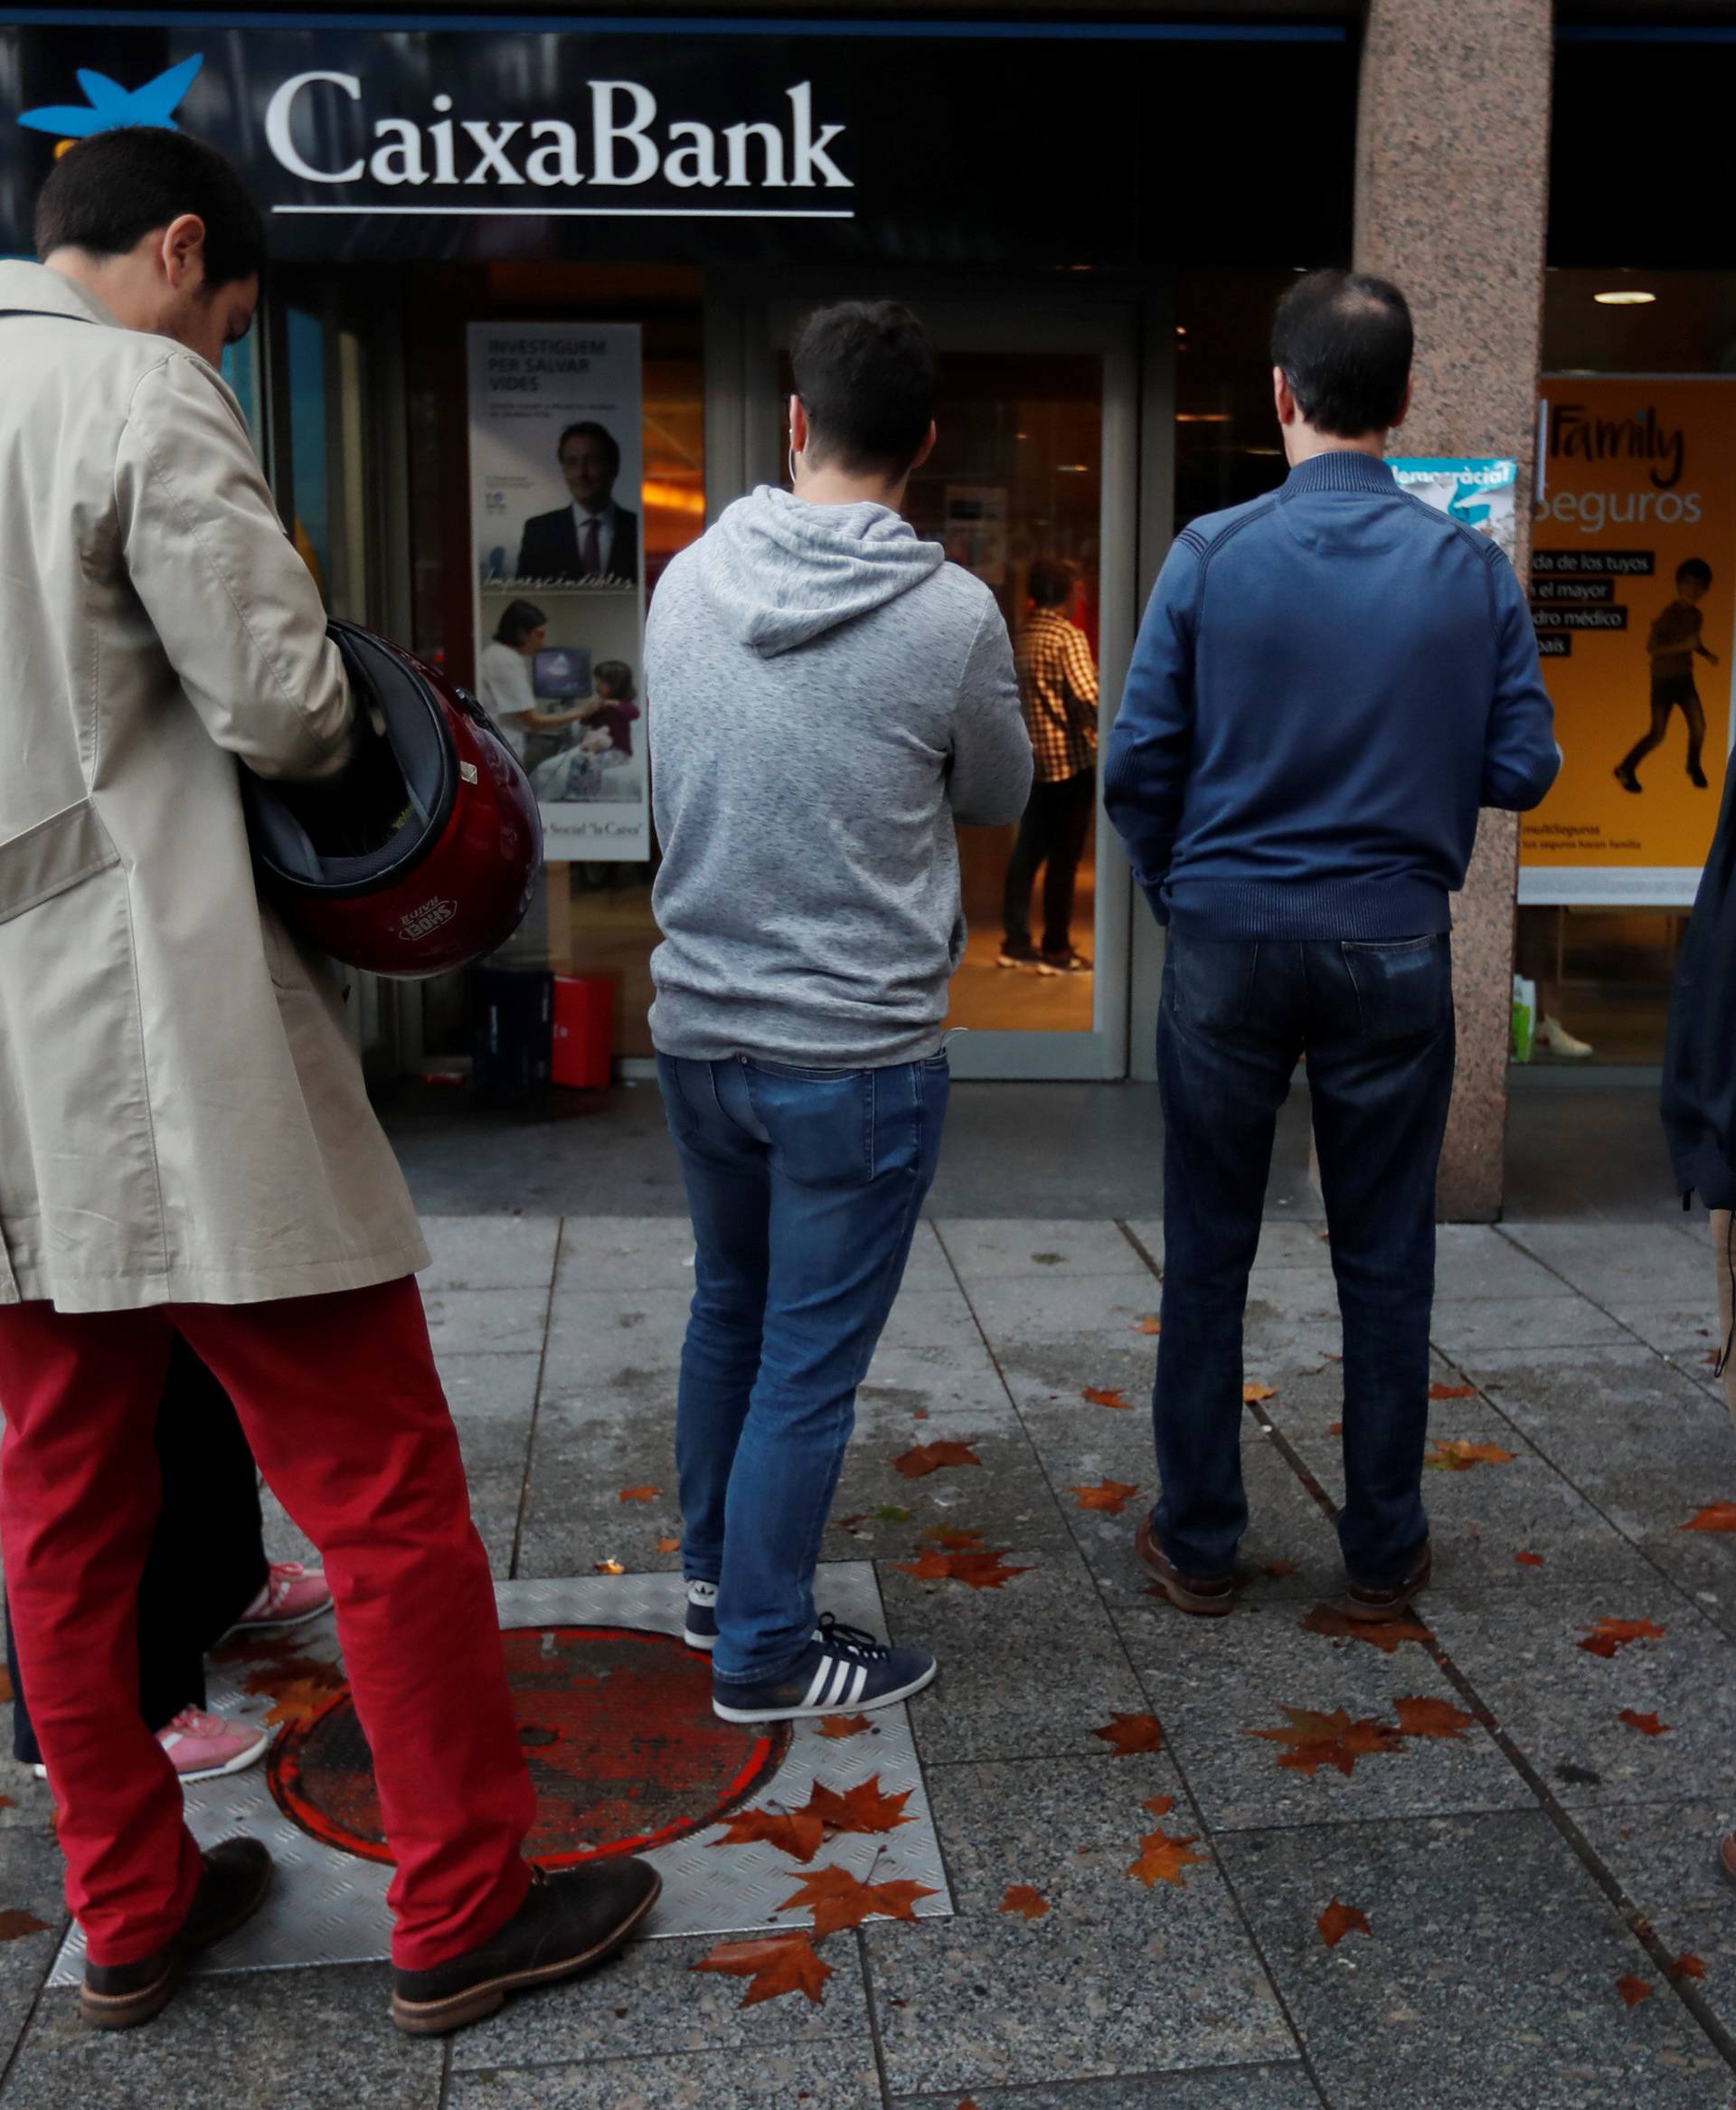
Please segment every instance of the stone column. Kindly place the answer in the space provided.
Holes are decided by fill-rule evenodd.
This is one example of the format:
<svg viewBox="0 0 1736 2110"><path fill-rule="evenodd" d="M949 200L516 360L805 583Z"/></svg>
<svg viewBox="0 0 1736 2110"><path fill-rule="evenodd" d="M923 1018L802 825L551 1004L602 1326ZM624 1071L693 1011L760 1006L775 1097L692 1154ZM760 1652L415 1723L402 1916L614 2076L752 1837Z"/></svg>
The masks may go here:
<svg viewBox="0 0 1736 2110"><path fill-rule="evenodd" d="M1407 454L1514 456L1519 459L1520 566L1527 564L1540 350L1552 46L1551 0L1370 0L1359 103L1354 265L1397 280L1414 308L1419 339L1413 410L1399 440ZM1494 1221L1501 1211L1518 832L1516 817L1485 812L1467 885L1455 909L1459 1071L1438 1188L1441 1216L1449 1220Z"/></svg>

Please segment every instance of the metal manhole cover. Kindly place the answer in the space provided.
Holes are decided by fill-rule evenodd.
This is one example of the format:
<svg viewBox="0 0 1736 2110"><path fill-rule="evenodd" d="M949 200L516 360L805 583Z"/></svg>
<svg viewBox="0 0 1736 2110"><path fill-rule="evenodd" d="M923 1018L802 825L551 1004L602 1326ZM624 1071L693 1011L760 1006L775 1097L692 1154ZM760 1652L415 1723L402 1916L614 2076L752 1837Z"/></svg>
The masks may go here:
<svg viewBox="0 0 1736 2110"><path fill-rule="evenodd" d="M501 1638L524 1750L537 1793L537 1816L524 1851L545 1868L664 1846L712 1825L772 1778L789 1748L788 1724L757 1728L721 1721L711 1709L711 1661L670 1634L623 1626L562 1625L506 1628ZM320 1842L370 1860L389 1862L368 1744L346 1689L310 1718L286 1730L267 1763L271 1791L283 1812Z"/></svg>

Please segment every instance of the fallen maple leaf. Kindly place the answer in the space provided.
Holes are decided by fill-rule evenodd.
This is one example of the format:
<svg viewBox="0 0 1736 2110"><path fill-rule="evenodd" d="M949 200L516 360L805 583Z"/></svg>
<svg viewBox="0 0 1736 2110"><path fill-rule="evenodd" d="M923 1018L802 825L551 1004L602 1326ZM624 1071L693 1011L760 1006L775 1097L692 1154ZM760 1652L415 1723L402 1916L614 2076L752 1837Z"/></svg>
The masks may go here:
<svg viewBox="0 0 1736 2110"><path fill-rule="evenodd" d="M872 1731L873 1725L866 1714L858 1713L851 1716L831 1715L822 1717L816 1726L819 1736L833 1740L844 1740Z"/></svg>
<svg viewBox="0 0 1736 2110"><path fill-rule="evenodd" d="M1273 1579L1282 1579L1297 1574L1298 1567L1297 1562L1287 1556L1278 1556L1263 1564L1263 1574Z"/></svg>
<svg viewBox="0 0 1736 2110"><path fill-rule="evenodd" d="M1410 1617L1390 1621L1366 1622L1353 1620L1334 1605L1316 1604L1300 1623L1303 1630L1331 1639L1361 1642L1392 1655L1404 1642L1427 1642L1434 1638L1429 1629Z"/></svg>
<svg viewBox="0 0 1736 2110"><path fill-rule="evenodd" d="M1429 1697L1398 1698L1394 1702L1400 1734L1411 1736L1458 1740L1475 1722L1477 1717L1441 1698Z"/></svg>
<svg viewBox="0 0 1736 2110"><path fill-rule="evenodd" d="M824 1986L834 1969L819 1956L808 1934L790 1932L766 1938L722 1943L691 1967L693 1971L744 1976L751 1980L740 2004L744 2007L799 1991L814 2004L824 2004Z"/></svg>
<svg viewBox="0 0 1736 2110"><path fill-rule="evenodd" d="M930 1550L924 1551L915 1563L893 1563L899 1570L920 1579L952 1579L976 1589L999 1589L1017 1575L1031 1572L1029 1566L1005 1566L1005 1551L969 1550L945 1553Z"/></svg>
<svg viewBox="0 0 1736 2110"><path fill-rule="evenodd" d="M939 1440L931 1443L917 1445L892 1461L894 1468L902 1477L914 1480L948 1467L980 1466L981 1462L970 1443L948 1440Z"/></svg>
<svg viewBox="0 0 1736 2110"><path fill-rule="evenodd" d="M1684 1952L1668 1968L1668 1974L1673 1981L1686 1979L1701 1981L1706 1977L1706 1967L1703 1960L1694 1954Z"/></svg>
<svg viewBox="0 0 1736 2110"><path fill-rule="evenodd" d="M1032 1886L1015 1885L1008 1888L999 1909L1003 1913L1016 1913L1029 1923L1048 1914L1051 1909L1050 1902Z"/></svg>
<svg viewBox="0 0 1736 2110"><path fill-rule="evenodd" d="M1166 1815L1174 1808L1174 1797L1167 1795L1162 1795L1146 1799L1141 1805L1154 1815L1159 1817Z"/></svg>
<svg viewBox="0 0 1736 2110"><path fill-rule="evenodd" d="M646 1502L653 1500L663 1491L659 1486L648 1484L621 1490L618 1500L624 1503L628 1501Z"/></svg>
<svg viewBox="0 0 1736 2110"><path fill-rule="evenodd" d="M1519 1550L1514 1556L1515 1564L1528 1567L1540 1568L1545 1565L1543 1556L1528 1550Z"/></svg>
<svg viewBox="0 0 1736 2110"><path fill-rule="evenodd" d="M1693 1519L1677 1528L1683 1530L1718 1533L1736 1532L1736 1501L1720 1500L1701 1509Z"/></svg>
<svg viewBox="0 0 1736 2110"><path fill-rule="evenodd" d="M1132 1411L1132 1404L1120 1390L1087 1386L1080 1396L1089 1403L1123 1411Z"/></svg>
<svg viewBox="0 0 1736 2110"><path fill-rule="evenodd" d="M1152 1714L1114 1712L1108 1726L1095 1729L1093 1735L1111 1745L1116 1755L1127 1755L1144 1752L1155 1752L1163 1748L1164 1734L1159 1719Z"/></svg>
<svg viewBox="0 0 1736 2110"><path fill-rule="evenodd" d="M1648 1736L1655 1737L1672 1733L1672 1725L1663 1724L1656 1712L1640 1713L1629 1708L1619 1711L1617 1717L1618 1720Z"/></svg>
<svg viewBox="0 0 1736 2110"><path fill-rule="evenodd" d="M1359 1931L1372 1938L1372 1929L1363 1909L1344 1906L1335 1895L1316 1921L1317 1929L1327 1948L1335 1948L1349 1931Z"/></svg>
<svg viewBox="0 0 1736 2110"><path fill-rule="evenodd" d="M37 1932L47 1931L47 1925L27 1910L11 1909L0 1912L0 1942L9 1942L22 1938Z"/></svg>
<svg viewBox="0 0 1736 2110"><path fill-rule="evenodd" d="M593 1563L594 1572L603 1575L623 1575L626 1571L623 1564L612 1558L608 1558Z"/></svg>
<svg viewBox="0 0 1736 2110"><path fill-rule="evenodd" d="M1429 1387L1428 1396L1430 1400L1442 1400L1464 1398L1476 1396L1477 1388L1473 1385L1451 1386L1440 1383L1432 1383Z"/></svg>
<svg viewBox="0 0 1736 2110"><path fill-rule="evenodd" d="M1142 1882L1149 1890L1159 1879L1178 1888L1184 1888L1184 1869L1188 1866L1205 1863L1211 1858L1186 1850L1194 1844L1198 1835L1170 1835L1160 1830L1142 1838L1142 1853L1126 1872Z"/></svg>
<svg viewBox="0 0 1736 2110"><path fill-rule="evenodd" d="M1331 1435L1342 1435L1344 1428L1343 1420L1335 1420L1329 1424L1327 1433Z"/></svg>
<svg viewBox="0 0 1736 2110"><path fill-rule="evenodd" d="M1245 1735L1288 1746L1278 1754L1278 1763L1281 1768L1301 1772L1310 1778L1323 1766L1330 1765L1349 1778L1358 1759L1371 1755L1401 1749L1401 1738L1396 1727L1367 1717L1353 1720L1343 1708L1324 1712L1285 1706L1280 1709L1289 1719L1284 1727L1244 1731Z"/></svg>
<svg viewBox="0 0 1736 2110"><path fill-rule="evenodd" d="M1143 1316L1137 1323L1136 1330L1141 1334L1148 1337L1160 1335L1162 1329L1160 1318L1150 1315Z"/></svg>
<svg viewBox="0 0 1736 2110"><path fill-rule="evenodd" d="M1629 1973L1617 1981L1617 1989L1629 2010L1652 1996L1654 1989L1650 1983L1636 1974Z"/></svg>
<svg viewBox="0 0 1736 2110"><path fill-rule="evenodd" d="M1577 1644L1581 1650L1605 1659L1612 1658L1619 1649L1637 1640L1663 1638L1666 1631L1665 1627L1648 1619L1626 1620L1607 1616L1585 1630L1586 1637Z"/></svg>
<svg viewBox="0 0 1736 2110"><path fill-rule="evenodd" d="M1128 1502L1139 1491L1137 1484L1121 1482L1107 1478L1102 1483L1093 1486L1075 1486L1071 1490L1077 1495L1079 1509L1102 1511L1119 1517Z"/></svg>
<svg viewBox="0 0 1736 2110"><path fill-rule="evenodd" d="M794 1815L817 1817L828 1833L872 1834L887 1833L913 1821L904 1809L912 1791L909 1789L889 1796L882 1791L878 1774L841 1793L817 1782L814 1785L807 1803Z"/></svg>
<svg viewBox="0 0 1736 2110"><path fill-rule="evenodd" d="M680 1551L682 1542L679 1537L663 1537L656 1541L657 1550L660 1554L672 1554Z"/></svg>
<svg viewBox="0 0 1736 2110"><path fill-rule="evenodd" d="M753 1810L725 1817L726 1836L710 1842L716 1847L765 1842L802 1863L809 1862L823 1842L826 1830L822 1817L810 1810L799 1812Z"/></svg>
<svg viewBox="0 0 1736 2110"><path fill-rule="evenodd" d="M1458 1471L1469 1470L1479 1464L1498 1464L1512 1462L1516 1454L1493 1443L1481 1443L1460 1439L1442 1439L1432 1443L1432 1453L1422 1461L1426 1468Z"/></svg>
<svg viewBox="0 0 1736 2110"><path fill-rule="evenodd" d="M1258 1404L1277 1396L1278 1388L1260 1382L1246 1382L1243 1386L1242 1396L1244 1404Z"/></svg>
<svg viewBox="0 0 1736 2110"><path fill-rule="evenodd" d="M913 1922L916 1899L938 1894L933 1888L906 1878L872 1885L838 1867L826 1867L810 1872L802 1878L796 1892L777 1909L780 1911L811 1910L814 1916L814 1936L817 1939L860 1925L874 1916Z"/></svg>
<svg viewBox="0 0 1736 2110"><path fill-rule="evenodd" d="M982 1544L981 1533L956 1527L947 1526L925 1535L930 1542L950 1550L968 1550L980 1547Z"/></svg>

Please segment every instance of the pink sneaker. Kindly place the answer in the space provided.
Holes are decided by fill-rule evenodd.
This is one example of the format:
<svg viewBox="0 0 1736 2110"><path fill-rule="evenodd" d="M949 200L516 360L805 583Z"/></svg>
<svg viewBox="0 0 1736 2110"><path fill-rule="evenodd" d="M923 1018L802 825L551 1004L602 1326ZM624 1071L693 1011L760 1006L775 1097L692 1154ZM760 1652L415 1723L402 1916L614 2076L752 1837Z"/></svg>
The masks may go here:
<svg viewBox="0 0 1736 2110"><path fill-rule="evenodd" d="M181 1711L157 1736L184 1783L237 1774L261 1759L271 1739L263 1728L237 1722L190 1707Z"/></svg>
<svg viewBox="0 0 1736 2110"><path fill-rule="evenodd" d="M272 1563L264 1586L244 1611L231 1631L260 1632L291 1629L318 1616L332 1604L332 1595L322 1570L306 1568L301 1563Z"/></svg>

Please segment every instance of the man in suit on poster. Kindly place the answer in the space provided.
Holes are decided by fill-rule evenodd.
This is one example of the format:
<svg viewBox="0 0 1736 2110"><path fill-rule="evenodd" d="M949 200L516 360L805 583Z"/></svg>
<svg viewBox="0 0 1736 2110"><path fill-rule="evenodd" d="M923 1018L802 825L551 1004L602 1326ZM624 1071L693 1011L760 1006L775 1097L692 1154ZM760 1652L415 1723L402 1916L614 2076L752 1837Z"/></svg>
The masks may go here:
<svg viewBox="0 0 1736 2110"><path fill-rule="evenodd" d="M621 468L621 449L614 435L602 424L588 420L570 424L561 433L556 452L571 500L566 506L529 518L524 525L514 576L521 580L577 582L598 577L636 585L639 575L639 515L616 503L612 493Z"/></svg>

